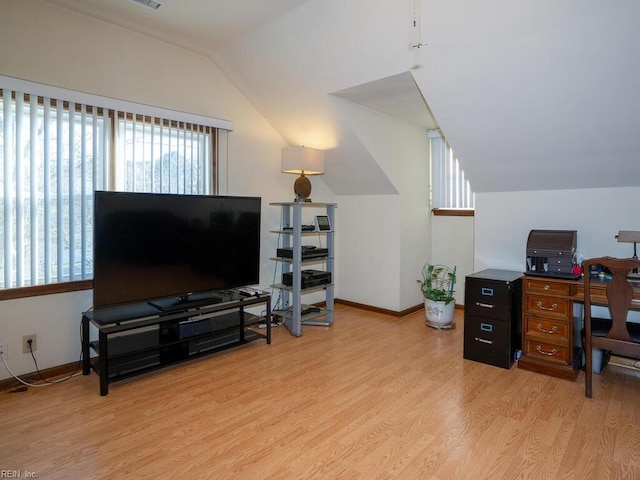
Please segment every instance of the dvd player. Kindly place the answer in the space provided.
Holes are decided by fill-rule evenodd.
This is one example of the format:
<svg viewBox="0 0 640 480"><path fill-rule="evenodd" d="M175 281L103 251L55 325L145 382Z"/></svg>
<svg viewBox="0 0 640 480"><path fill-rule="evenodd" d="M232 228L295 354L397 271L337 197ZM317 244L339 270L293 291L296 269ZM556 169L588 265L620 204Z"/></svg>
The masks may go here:
<svg viewBox="0 0 640 480"><path fill-rule="evenodd" d="M300 288L302 289L331 284L331 272L327 272L318 270L303 270L301 273L301 283ZM287 286L293 286L293 276L292 272L286 272L282 274L282 283Z"/></svg>
<svg viewBox="0 0 640 480"><path fill-rule="evenodd" d="M328 257L328 249L316 247L302 246L301 251L301 260L305 260L319 258ZM293 248L277 248L277 256L284 258L293 258Z"/></svg>
<svg viewBox="0 0 640 480"><path fill-rule="evenodd" d="M301 231L304 232L314 232L316 229L315 224L311 224L309 225L301 225ZM289 226L282 229L285 231L292 231L293 229L294 228Z"/></svg>

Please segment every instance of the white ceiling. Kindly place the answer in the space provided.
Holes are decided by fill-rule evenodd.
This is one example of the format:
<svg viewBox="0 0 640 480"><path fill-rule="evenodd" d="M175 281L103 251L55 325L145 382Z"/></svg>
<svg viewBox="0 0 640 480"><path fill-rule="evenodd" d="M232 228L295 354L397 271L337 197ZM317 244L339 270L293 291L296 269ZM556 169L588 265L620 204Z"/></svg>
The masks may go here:
<svg viewBox="0 0 640 480"><path fill-rule="evenodd" d="M640 105L640 30L637 26L640 4L637 0L545 0L529 1L417 0L422 6L422 30L427 47L417 50L409 46L416 41L408 31L412 1L387 0L160 0L162 7L156 12L127 0L45 0L202 54L212 59L289 143L297 143L304 130L332 131L336 141L333 155L347 172L351 161L352 176L337 175L331 188L340 193L339 181L349 182L367 169L367 163L384 164L354 130L359 126L349 125L326 98L330 96L356 102L427 128L439 126L454 149L475 191L482 192L640 186L640 136L636 120ZM381 180L351 191L362 193L387 192L392 189Z"/></svg>
<svg viewBox="0 0 640 480"><path fill-rule="evenodd" d="M132 0L45 0L51 3L81 13L208 56L214 51L232 43L307 1L297 0L153 0L162 6L156 9L141 5ZM429 129L438 128L435 120L410 73L406 72L339 91L334 95Z"/></svg>
<svg viewBox="0 0 640 480"><path fill-rule="evenodd" d="M131 0L46 0L51 3L130 29L149 36L208 56L211 51L256 29L292 9L296 8L308 0L154 0L162 6L156 10L139 4Z"/></svg>
<svg viewBox="0 0 640 480"><path fill-rule="evenodd" d="M417 86L411 72L405 72L331 93L333 95L367 107L423 127L428 130L439 128L436 120Z"/></svg>

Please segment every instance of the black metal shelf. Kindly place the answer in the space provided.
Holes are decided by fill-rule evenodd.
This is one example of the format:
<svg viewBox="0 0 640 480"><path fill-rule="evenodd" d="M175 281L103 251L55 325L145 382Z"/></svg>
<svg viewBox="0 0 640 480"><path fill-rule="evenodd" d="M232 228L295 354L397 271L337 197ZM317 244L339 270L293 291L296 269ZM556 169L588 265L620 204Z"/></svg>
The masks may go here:
<svg viewBox="0 0 640 480"><path fill-rule="evenodd" d="M89 375L92 369L100 376L100 395L107 395L109 383L121 380L262 339L266 340L267 345L271 343L271 322L263 320L270 317L270 297L267 293L245 297L235 294L225 297L225 302L186 308L182 311L165 314L148 315L146 307L134 306L130 311L143 317L127 318L125 309L84 312L82 320L83 358L83 375ZM265 303L266 317L257 316L244 311L245 307L256 306ZM90 341L90 327L98 331L98 340ZM254 330L255 326L265 322L265 333ZM98 356L91 358L92 350Z"/></svg>

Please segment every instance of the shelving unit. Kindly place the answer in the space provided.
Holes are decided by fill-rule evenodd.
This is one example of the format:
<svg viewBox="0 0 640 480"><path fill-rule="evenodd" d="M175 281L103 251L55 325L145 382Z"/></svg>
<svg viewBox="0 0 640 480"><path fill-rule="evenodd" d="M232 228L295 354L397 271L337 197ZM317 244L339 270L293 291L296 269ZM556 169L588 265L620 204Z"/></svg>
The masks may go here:
<svg viewBox="0 0 640 480"><path fill-rule="evenodd" d="M265 339L267 344L271 344L271 322L263 319L270 319L270 294L258 294L247 297L233 291L216 293L210 303L204 302L197 306L186 305L183 309L163 312L149 303L143 303L83 312L82 326L83 374L88 376L93 368L100 376L100 395L107 396L110 383L178 363L241 345L256 340ZM265 317L257 316L245 311L245 307L258 306L264 303ZM90 341L92 329L97 330L98 340ZM258 329L261 322L265 323L264 330ZM97 353L96 357L91 357L91 351Z"/></svg>
<svg viewBox="0 0 640 480"><path fill-rule="evenodd" d="M281 291L282 297L281 308L274 310L274 314L282 317L285 325L292 335L297 336L302 335L302 325L312 325L329 326L333 324L334 295L334 245L335 209L338 204L330 203L302 202L284 202L269 204L281 208L282 223L280 229L271 231L282 236L283 240L282 248L292 248L292 258L277 256L271 259L282 264L282 273L292 273L292 286L279 283L271 286ZM326 239L326 246L328 253L326 257L302 260L302 239L305 237L323 235ZM302 267L322 265L324 263L324 271L331 273L331 283L302 289ZM326 214L332 227L330 231L302 231L302 215L303 209L316 209L318 214ZM325 306L316 311L303 312L302 295L319 291L325 291Z"/></svg>

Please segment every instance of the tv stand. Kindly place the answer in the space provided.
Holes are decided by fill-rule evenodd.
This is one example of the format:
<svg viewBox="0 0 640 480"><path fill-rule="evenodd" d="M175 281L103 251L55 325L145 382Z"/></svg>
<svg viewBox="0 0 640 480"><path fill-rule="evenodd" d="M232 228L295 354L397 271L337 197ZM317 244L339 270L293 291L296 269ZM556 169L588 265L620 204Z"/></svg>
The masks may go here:
<svg viewBox="0 0 640 480"><path fill-rule="evenodd" d="M267 344L271 344L271 322L263 320L271 317L269 294L258 294L248 297L231 290L223 292L218 292L194 306L190 301L179 308L163 311L148 302L117 307L92 310L82 313L82 351L83 375L90 375L92 368L100 376L100 395L107 396L110 383L223 350L264 338ZM260 317L245 311L246 307L259 307L264 304L265 317ZM97 331L97 340L91 341L91 330ZM263 322L267 325L264 330L258 330L258 324ZM92 351L98 355L91 358Z"/></svg>

